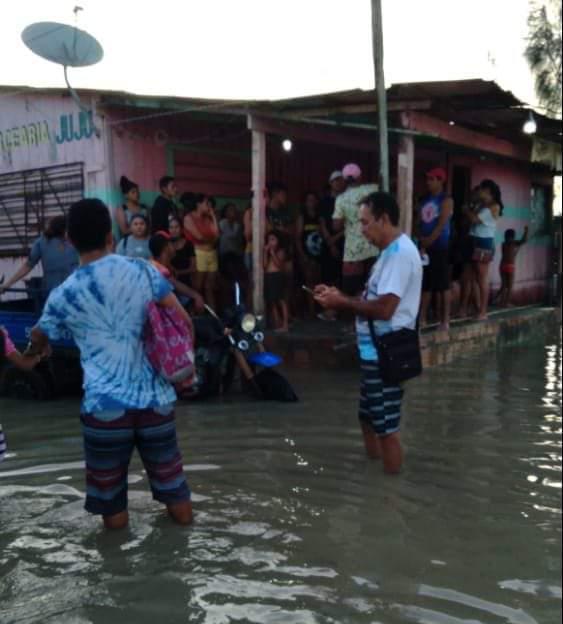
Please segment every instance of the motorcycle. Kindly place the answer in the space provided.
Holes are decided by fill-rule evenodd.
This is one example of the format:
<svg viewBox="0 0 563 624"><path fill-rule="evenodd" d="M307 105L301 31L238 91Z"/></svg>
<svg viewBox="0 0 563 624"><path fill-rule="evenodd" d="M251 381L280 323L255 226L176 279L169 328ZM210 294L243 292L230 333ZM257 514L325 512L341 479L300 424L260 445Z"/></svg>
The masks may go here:
<svg viewBox="0 0 563 624"><path fill-rule="evenodd" d="M286 402L297 402L298 398L290 384L275 368L281 364L281 358L275 354L267 352L264 346L264 334L261 324L261 319L247 312L241 301L240 287L237 282L235 286L235 305L226 311L221 319L211 307L205 306L209 316L194 318L196 381L187 389L177 388L180 398L186 399L201 398L226 394L233 385L237 369L240 373L243 389L258 399Z"/></svg>

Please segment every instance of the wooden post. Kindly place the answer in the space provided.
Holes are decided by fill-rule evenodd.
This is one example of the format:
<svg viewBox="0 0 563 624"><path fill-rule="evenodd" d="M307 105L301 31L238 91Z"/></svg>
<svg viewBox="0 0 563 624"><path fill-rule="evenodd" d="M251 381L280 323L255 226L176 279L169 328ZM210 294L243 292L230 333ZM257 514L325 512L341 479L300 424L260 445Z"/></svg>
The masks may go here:
<svg viewBox="0 0 563 624"><path fill-rule="evenodd" d="M387 114L387 104L384 71L384 57L383 34L382 11L382 4L381 0L371 0L372 18L372 45L375 75L375 83L377 92L378 110L380 169L380 187L384 192L389 192L390 188L389 175L389 156L388 137Z"/></svg>
<svg viewBox="0 0 563 624"><path fill-rule="evenodd" d="M252 129L252 189L253 193L252 206L252 243L253 265L253 303L254 313L258 315L264 314L265 310L264 301L264 270L263 263L265 228L266 215L265 204L266 172L266 134Z"/></svg>
<svg viewBox="0 0 563 624"><path fill-rule="evenodd" d="M414 137L409 135L402 135L399 143L398 166L398 199L400 210L400 226L403 232L412 236L413 202L414 172L414 160L415 154Z"/></svg>

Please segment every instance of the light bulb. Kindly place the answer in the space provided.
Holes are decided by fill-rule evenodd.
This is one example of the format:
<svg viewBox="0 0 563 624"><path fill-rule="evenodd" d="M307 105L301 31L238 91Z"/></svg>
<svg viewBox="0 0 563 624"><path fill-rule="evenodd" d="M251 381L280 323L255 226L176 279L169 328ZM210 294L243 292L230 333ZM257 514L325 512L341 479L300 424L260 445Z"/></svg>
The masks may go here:
<svg viewBox="0 0 563 624"><path fill-rule="evenodd" d="M524 123L523 127L523 131L525 134L532 135L536 133L537 131L537 123L534 117L532 112L530 112L528 120Z"/></svg>
<svg viewBox="0 0 563 624"><path fill-rule="evenodd" d="M282 147L284 151L289 152L292 150L293 145L291 140L287 139L284 139L282 143Z"/></svg>

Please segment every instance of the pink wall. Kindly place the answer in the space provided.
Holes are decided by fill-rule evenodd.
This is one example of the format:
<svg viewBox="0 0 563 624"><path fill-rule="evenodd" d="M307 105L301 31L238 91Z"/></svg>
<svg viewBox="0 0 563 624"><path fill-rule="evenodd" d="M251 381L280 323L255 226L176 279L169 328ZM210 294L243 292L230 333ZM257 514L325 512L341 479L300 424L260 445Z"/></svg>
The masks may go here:
<svg viewBox="0 0 563 624"><path fill-rule="evenodd" d="M475 186L487 178L493 179L501 187L505 209L504 214L498 224L497 233L497 253L490 272L493 288L498 288L500 284L499 268L501 257L500 246L504 237L505 230L510 228L515 229L518 237L522 236L524 227L528 225L533 236L528 244L523 247L518 255L514 293L514 302L519 303L541 301L545 297L548 276L550 272L551 250L550 237L546 235L543 228L538 232L541 226L532 210L532 185L537 182L545 183L549 180L539 178L532 173L530 166L523 163L509 162L504 163L491 159L482 160L478 157L456 157L450 159L451 167L458 165L470 167L472 172L471 187ZM544 217L547 221L550 215L549 211Z"/></svg>
<svg viewBox="0 0 563 624"><path fill-rule="evenodd" d="M128 109L127 112L111 111L110 118L111 138L113 153L114 186L118 186L120 176L124 175L139 184L142 190L158 190L158 178L166 173L166 155L164 135L165 130L163 124L141 122L117 123L121 119L142 115L133 109Z"/></svg>

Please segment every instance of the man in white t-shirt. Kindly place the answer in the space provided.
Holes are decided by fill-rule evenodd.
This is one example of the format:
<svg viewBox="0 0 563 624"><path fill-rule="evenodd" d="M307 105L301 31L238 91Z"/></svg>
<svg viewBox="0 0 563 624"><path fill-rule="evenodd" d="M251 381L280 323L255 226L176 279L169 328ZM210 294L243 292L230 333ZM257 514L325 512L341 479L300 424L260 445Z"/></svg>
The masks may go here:
<svg viewBox="0 0 563 624"><path fill-rule="evenodd" d="M360 217L363 235L382 251L369 277L364 294L360 299L349 297L338 290L322 285L316 288L316 299L323 308L353 311L357 317L357 338L361 361L362 379L359 415L367 453L372 458L383 457L385 472L392 474L398 473L402 465L403 454L399 435L403 387L386 385L381 378L378 361L378 354L371 335L368 319L373 319L376 334L380 335L406 328L415 330L421 297L422 277L422 266L419 252L409 237L402 233L399 227L399 208L395 199L388 193L372 193L361 202Z"/></svg>

